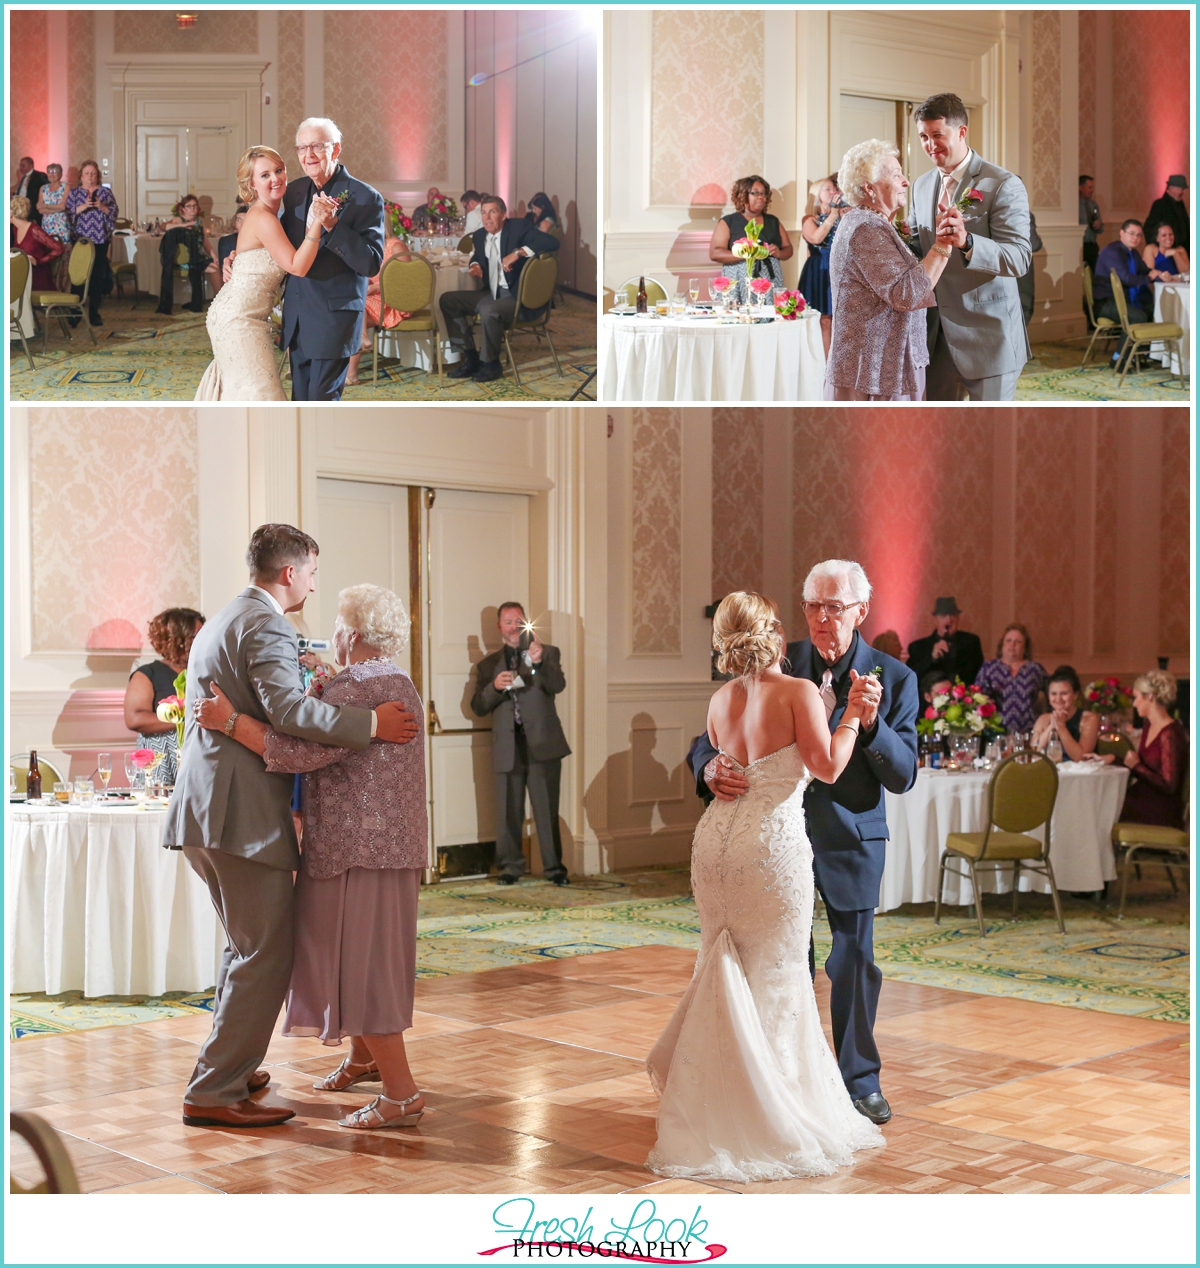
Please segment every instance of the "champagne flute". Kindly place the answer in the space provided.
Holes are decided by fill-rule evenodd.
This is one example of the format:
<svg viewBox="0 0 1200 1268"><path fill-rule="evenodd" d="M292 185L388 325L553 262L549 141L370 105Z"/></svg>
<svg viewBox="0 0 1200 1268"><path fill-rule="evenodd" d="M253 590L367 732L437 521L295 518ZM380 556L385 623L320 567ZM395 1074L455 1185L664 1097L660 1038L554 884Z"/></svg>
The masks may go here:
<svg viewBox="0 0 1200 1268"><path fill-rule="evenodd" d="M124 768L128 786L131 792L136 782L138 768L132 759L131 752L126 752L123 758Z"/></svg>
<svg viewBox="0 0 1200 1268"><path fill-rule="evenodd" d="M109 782L112 772L112 757L111 753L103 752L98 755L98 766L97 771L102 781L106 795L108 788Z"/></svg>
<svg viewBox="0 0 1200 1268"><path fill-rule="evenodd" d="M691 304L695 305L698 301L700 290L700 278L694 277L689 279L688 286L688 294Z"/></svg>

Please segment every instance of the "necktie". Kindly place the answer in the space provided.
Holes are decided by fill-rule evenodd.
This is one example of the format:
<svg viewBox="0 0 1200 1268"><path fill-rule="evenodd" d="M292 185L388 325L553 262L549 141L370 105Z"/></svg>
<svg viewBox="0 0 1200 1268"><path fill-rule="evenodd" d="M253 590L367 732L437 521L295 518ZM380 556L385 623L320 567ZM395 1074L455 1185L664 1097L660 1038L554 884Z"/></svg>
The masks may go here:
<svg viewBox="0 0 1200 1268"><path fill-rule="evenodd" d="M943 179L943 192L940 206L942 210L946 210L952 205L958 184L957 178L951 177L947 177Z"/></svg>
<svg viewBox="0 0 1200 1268"><path fill-rule="evenodd" d="M832 673L831 669L825 669L820 686L820 694L825 707L827 720L831 719L836 707L836 695L832 681Z"/></svg>
<svg viewBox="0 0 1200 1268"><path fill-rule="evenodd" d="M521 667L521 655L512 648L506 648L506 667L515 674L519 674ZM523 722L516 691L511 691L514 708L514 722L516 726L522 726Z"/></svg>
<svg viewBox="0 0 1200 1268"><path fill-rule="evenodd" d="M488 234L485 246L485 252L489 265L489 276L492 298L496 299L502 276L499 234Z"/></svg>

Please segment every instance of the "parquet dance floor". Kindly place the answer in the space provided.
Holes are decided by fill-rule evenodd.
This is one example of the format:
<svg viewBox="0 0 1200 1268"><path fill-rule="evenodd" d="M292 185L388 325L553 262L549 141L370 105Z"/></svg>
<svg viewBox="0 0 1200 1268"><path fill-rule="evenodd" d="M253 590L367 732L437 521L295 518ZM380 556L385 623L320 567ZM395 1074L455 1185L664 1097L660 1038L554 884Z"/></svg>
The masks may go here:
<svg viewBox="0 0 1200 1268"><path fill-rule="evenodd" d="M274 1080L263 1098L295 1108L297 1117L281 1127L247 1132L189 1128L181 1124L181 1094L210 1021L200 1016L23 1040L11 1045L12 1108L35 1110L61 1131L88 1192L135 1192L612 1192L642 1189L677 1192L1189 1192L1189 1031L1182 1025L885 981L876 1031L884 1061L883 1086L896 1115L885 1130L888 1146L831 1177L749 1186L659 1180L642 1165L653 1140L656 1103L641 1063L691 978L693 951L652 946L418 981L416 1025L408 1034L411 1065L429 1107L418 1128L374 1134L339 1130L336 1118L382 1089L369 1085L338 1095L313 1092L313 1078L332 1069L346 1049L326 1049L316 1041L275 1039L266 1057ZM36 1166L18 1143L12 1169L17 1180L33 1181ZM827 980L818 973L818 989L825 1017Z"/></svg>

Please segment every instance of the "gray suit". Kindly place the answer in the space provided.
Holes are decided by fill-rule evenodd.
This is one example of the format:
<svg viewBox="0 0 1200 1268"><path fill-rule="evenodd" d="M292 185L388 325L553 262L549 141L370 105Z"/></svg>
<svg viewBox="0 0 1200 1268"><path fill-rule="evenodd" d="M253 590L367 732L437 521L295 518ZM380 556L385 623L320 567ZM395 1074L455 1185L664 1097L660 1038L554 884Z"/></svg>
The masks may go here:
<svg viewBox="0 0 1200 1268"><path fill-rule="evenodd" d="M291 811L293 775L267 773L262 757L225 735L197 727L192 706L215 681L238 711L291 735L361 750L370 744L371 711L334 707L302 694L295 630L256 589L248 588L200 629L189 656L184 758L169 807L163 845L184 850L190 864L207 885L229 940L217 981L213 1029L202 1049L184 1100L190 1105L209 1106L233 1105L247 1096L247 1080L262 1061L290 979L292 960L292 874L300 864Z"/></svg>
<svg viewBox="0 0 1200 1268"><path fill-rule="evenodd" d="M545 877L565 876L558 813L562 758L571 752L557 714L554 697L566 688L558 648L543 644L542 660L536 665L522 663L519 671L525 685L515 691L497 691L493 679L507 667L504 648L482 659L476 667L476 685L471 707L478 717L492 716L492 745L496 798L496 859L501 874L516 877L524 871L521 835L527 786L534 816ZM520 726L516 720L516 709L520 709Z"/></svg>
<svg viewBox="0 0 1200 1268"><path fill-rule="evenodd" d="M1017 282L1031 265L1029 206L1025 189L1018 176L985 161L973 150L958 197L970 186L980 191L984 200L977 210L963 214L974 243L969 264L960 250L955 247L935 288L938 306L928 310L928 341L931 360L927 376L927 400L958 399L963 387L972 400L1012 400L1017 380L1031 354ZM922 254L930 251L936 239L936 222L942 187L941 174L935 169L920 175L912 187L911 208L919 228Z"/></svg>

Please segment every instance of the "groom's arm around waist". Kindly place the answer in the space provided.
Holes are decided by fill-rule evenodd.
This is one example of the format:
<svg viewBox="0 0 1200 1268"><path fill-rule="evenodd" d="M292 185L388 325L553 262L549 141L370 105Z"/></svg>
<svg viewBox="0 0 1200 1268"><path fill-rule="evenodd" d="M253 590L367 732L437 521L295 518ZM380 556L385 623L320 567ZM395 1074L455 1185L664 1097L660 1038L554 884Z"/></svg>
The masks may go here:
<svg viewBox="0 0 1200 1268"><path fill-rule="evenodd" d="M356 273L369 278L378 274L382 265L384 244L384 207L382 197L370 187L359 185L356 200L347 207L332 230L323 237L322 246L334 252Z"/></svg>

